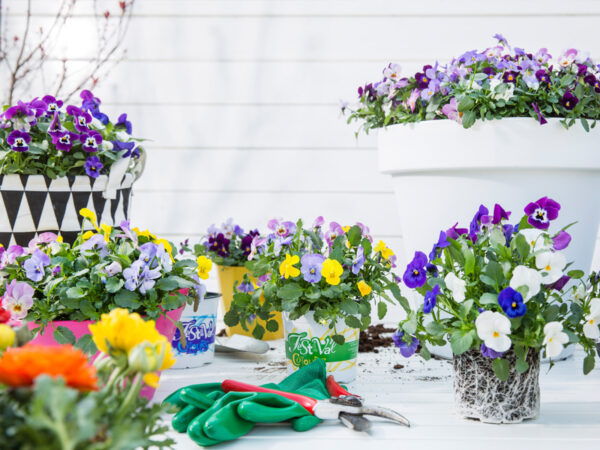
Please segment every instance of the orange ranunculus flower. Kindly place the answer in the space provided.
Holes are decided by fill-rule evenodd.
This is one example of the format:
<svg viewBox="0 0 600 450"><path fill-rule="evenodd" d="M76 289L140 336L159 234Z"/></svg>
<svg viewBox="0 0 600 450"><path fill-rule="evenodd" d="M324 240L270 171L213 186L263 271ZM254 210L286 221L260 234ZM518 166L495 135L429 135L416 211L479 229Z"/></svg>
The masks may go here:
<svg viewBox="0 0 600 450"><path fill-rule="evenodd" d="M79 390L98 390L96 370L89 362L85 354L80 350L70 345L54 346L46 346L30 344L17 348L9 348L0 358L0 383L13 387L30 386L39 375L48 375L54 377L60 376L65 380L65 384Z"/></svg>

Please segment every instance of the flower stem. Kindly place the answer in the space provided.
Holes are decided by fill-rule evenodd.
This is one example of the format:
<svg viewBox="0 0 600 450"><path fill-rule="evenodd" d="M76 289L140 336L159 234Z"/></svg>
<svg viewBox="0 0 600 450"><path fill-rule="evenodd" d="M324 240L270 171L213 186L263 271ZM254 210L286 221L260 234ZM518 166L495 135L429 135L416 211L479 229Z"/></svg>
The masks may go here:
<svg viewBox="0 0 600 450"><path fill-rule="evenodd" d="M124 400L115 417L115 424L121 421L124 417L131 407L135 402L135 400L139 397L143 382L143 373L137 373L133 379L132 383L128 392Z"/></svg>

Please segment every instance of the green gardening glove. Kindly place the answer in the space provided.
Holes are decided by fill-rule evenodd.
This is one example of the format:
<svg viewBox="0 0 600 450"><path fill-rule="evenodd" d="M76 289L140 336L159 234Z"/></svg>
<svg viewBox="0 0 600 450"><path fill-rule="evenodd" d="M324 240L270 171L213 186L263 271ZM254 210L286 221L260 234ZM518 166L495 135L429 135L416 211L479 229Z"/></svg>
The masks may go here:
<svg viewBox="0 0 600 450"><path fill-rule="evenodd" d="M322 422L297 403L275 394L263 393L233 392L223 393L220 383L211 383L190 386L180 389L169 396L164 402L175 405L180 409L171 422L177 432L187 432L190 438L200 445L208 446L235 439L246 434L258 423L291 422L292 428L297 431L307 431ZM317 399L329 398L326 386L326 375L325 364L321 359L314 362L290 375L279 384L266 384L262 387L305 395Z"/></svg>

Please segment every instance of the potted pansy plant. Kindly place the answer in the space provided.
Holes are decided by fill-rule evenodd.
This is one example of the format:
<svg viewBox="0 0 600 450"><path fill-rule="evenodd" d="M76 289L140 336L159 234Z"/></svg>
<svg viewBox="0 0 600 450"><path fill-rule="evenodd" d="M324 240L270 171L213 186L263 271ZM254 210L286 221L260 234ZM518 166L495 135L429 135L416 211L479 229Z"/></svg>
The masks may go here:
<svg viewBox="0 0 600 450"><path fill-rule="evenodd" d="M247 290L257 281L251 277L249 272L245 265L251 257L252 250L261 239L260 232L256 229L246 232L230 218L219 227L213 224L208 228L206 237L204 242L194 246L194 253L199 257L206 256L209 260L203 260L208 272L212 266L211 261L216 264L222 298L223 311L226 313L230 309L235 289ZM256 327L261 330L260 339L266 340L279 339L283 337L282 325L274 331L265 330L265 322L260 318L256 318L247 329L239 325L232 326L226 325L226 336L237 334L251 336ZM281 325L281 314L275 314L274 319ZM269 223L270 229L275 225Z"/></svg>
<svg viewBox="0 0 600 450"><path fill-rule="evenodd" d="M280 221L271 222L273 231L268 237L257 242L253 252L255 256L247 265L258 281L257 285L237 290L230 310L225 316L225 322L230 325L240 324L244 327L256 316L266 321L266 330L275 331L279 325L272 318L273 312L284 312L285 347L288 369L292 372L318 358L327 362L327 369L339 381L349 382L355 378L359 333L370 325L372 307L376 306L379 318L383 318L387 311L387 302L395 300L386 293L390 290L396 300L408 303L401 295L392 269L395 265L395 254L383 242L373 243L368 228L361 224L345 228L336 222L327 223L320 216L312 226L305 228L301 220L296 223ZM258 301L263 294L265 303Z"/></svg>
<svg viewBox="0 0 600 450"><path fill-rule="evenodd" d="M25 245L37 234L48 231L60 234L68 242L74 241L83 222L76 212L85 207L92 209L104 224L117 225L123 220L128 220L132 185L143 169L144 150L138 145L140 140L132 137L132 124L124 113L114 122L100 110L101 101L87 90L80 93L81 105L68 105L50 95L5 107L0 117L0 190L2 197L0 204L0 242L5 246L14 243Z"/></svg>
<svg viewBox="0 0 600 450"><path fill-rule="evenodd" d="M492 423L514 423L538 416L540 403L539 381L540 355L551 359L558 358L565 346L580 343L586 354L583 366L584 373L589 373L594 366L595 340L599 333L596 321L600 306L587 292L582 271L571 268L564 253L571 241L571 235L564 228L551 230L561 208L560 204L552 199L544 197L525 206L525 214L519 222L508 221L512 214L496 204L492 212L482 204L467 228L453 227L439 233L439 238L430 253L417 252L402 276L406 286L416 291L422 300L415 308L407 310L407 319L401 322L393 338L405 358L417 352L427 360L430 356L428 344L443 345L448 342L454 355L454 387L456 408L462 416Z"/></svg>
<svg viewBox="0 0 600 450"><path fill-rule="evenodd" d="M73 244L65 243L53 233L44 233L31 241L27 247L14 245L5 250L0 248L0 264L2 307L16 321L26 321L29 328L38 335L33 342L50 345L71 344L93 355L97 350L87 328L116 307L125 308L146 318L155 320L159 331L171 341L184 305L193 299L198 289L197 264L194 260L173 260L173 247L168 241L156 238L149 232L131 228L126 220L117 227L97 223L93 212L84 208L81 213L95 231L82 232Z"/></svg>
<svg viewBox="0 0 600 450"><path fill-rule="evenodd" d="M404 74L399 65L389 64L378 81L361 86L358 90L358 104L344 106L350 121L358 121L364 131L378 129L379 169L393 177L407 257L428 244L439 222L448 223L455 217L466 217L485 198L494 198L508 209L516 210L532 198L538 198L544 193L560 202L579 220L572 245L566 250L568 259L576 261L586 270L590 269L594 247L588 244L595 239L600 219L600 201L594 198L586 202L580 202L580 193L593 191L600 181L600 129L594 125L600 117L600 67L585 52L572 48L560 53L543 48L534 50L512 47L502 35L496 34L494 44L479 50L469 50L445 62L433 62L414 72ZM436 192L425 201L415 192Z"/></svg>

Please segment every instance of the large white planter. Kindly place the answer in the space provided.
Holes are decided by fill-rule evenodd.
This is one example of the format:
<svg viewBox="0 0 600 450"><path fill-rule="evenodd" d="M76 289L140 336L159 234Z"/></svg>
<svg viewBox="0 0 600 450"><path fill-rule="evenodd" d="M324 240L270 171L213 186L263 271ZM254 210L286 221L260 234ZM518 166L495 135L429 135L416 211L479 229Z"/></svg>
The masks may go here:
<svg viewBox="0 0 600 450"><path fill-rule="evenodd" d="M573 267L588 271L591 265L600 220L600 198L597 194L600 187L600 126L587 132L578 123L566 131L556 118L541 126L532 118L510 118L501 120L478 122L470 129L465 129L456 122L448 120L427 121L408 125L395 125L379 131L379 167L382 172L392 175L400 216L404 246L409 262L417 249L429 253L441 230L446 230L456 223L467 228L480 204L485 204L492 213L494 203L499 203L508 211L513 211L510 219L516 223L523 215L525 205L546 195L559 202L562 207L553 229L578 221L569 231L574 239L565 251L568 261L576 261Z"/></svg>

